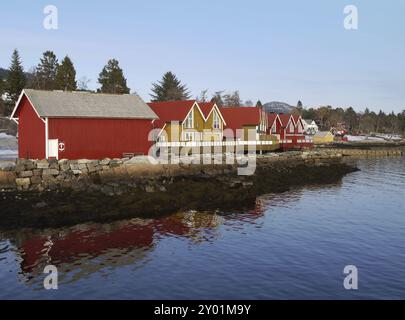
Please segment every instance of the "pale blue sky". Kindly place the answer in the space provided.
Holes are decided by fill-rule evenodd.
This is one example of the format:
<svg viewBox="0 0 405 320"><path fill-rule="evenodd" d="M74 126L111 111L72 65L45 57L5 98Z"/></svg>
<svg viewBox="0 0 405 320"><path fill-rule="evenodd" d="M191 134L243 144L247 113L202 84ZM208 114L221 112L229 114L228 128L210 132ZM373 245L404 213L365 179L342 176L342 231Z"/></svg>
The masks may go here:
<svg viewBox="0 0 405 320"><path fill-rule="evenodd" d="M380 1L376 0L309 0L259 1L219 0L99 1L16 0L2 2L0 13L0 67L8 67L13 48L19 48L26 70L36 65L43 51L49 49L54 50L60 60L67 54L73 59L79 77L85 76L92 80L89 86L94 90L98 85L97 80L98 74L109 58L117 58L124 70L130 88L148 100L152 81L159 80L164 72L171 70L190 88L195 97L203 88L212 92L220 90L239 90L242 98L265 102L277 100L295 104L300 99L308 106L330 105L343 107L352 106L359 110L368 107L373 110L400 111L405 108L405 0ZM343 8L349 4L357 5L359 12L359 30L349 32L343 28ZM59 10L59 30L45 30L42 25L44 17L43 8L49 4L56 5Z"/></svg>

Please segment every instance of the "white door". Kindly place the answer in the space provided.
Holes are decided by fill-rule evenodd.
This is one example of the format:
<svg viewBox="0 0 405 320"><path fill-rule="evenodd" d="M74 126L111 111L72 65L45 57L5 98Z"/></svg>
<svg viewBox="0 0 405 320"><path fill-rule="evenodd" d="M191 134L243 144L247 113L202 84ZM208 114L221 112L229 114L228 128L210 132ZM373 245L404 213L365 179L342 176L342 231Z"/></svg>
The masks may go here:
<svg viewBox="0 0 405 320"><path fill-rule="evenodd" d="M49 139L48 142L48 158L54 158L58 159L58 139Z"/></svg>

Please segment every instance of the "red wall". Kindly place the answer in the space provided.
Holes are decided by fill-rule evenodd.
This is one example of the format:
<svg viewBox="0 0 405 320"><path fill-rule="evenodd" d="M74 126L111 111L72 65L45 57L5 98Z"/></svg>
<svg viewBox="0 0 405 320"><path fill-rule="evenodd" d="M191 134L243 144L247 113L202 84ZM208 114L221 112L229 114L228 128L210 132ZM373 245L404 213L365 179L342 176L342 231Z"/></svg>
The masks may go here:
<svg viewBox="0 0 405 320"><path fill-rule="evenodd" d="M24 96L21 101L18 109L15 116L19 118L18 134L19 158L40 159L44 159L46 155L45 146L45 123L37 115L35 111L26 97Z"/></svg>
<svg viewBox="0 0 405 320"><path fill-rule="evenodd" d="M122 158L123 153L138 153L147 154L152 144L148 139L148 135L152 127L151 120L137 119L70 119L54 119L48 119L49 139L58 139L65 144L65 151L59 151L59 159L80 159L85 158L89 159L116 158Z"/></svg>

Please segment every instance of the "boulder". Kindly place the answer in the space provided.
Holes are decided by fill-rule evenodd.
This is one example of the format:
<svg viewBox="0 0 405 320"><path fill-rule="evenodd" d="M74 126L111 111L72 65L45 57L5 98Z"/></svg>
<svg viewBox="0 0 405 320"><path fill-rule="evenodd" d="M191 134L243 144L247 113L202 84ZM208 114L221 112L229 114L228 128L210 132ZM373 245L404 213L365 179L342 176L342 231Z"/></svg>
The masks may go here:
<svg viewBox="0 0 405 320"><path fill-rule="evenodd" d="M21 178L26 178L31 177L33 176L33 172L31 171L22 171L17 175Z"/></svg>
<svg viewBox="0 0 405 320"><path fill-rule="evenodd" d="M30 184L31 183L30 178L16 178L15 181L17 186L24 187L28 187Z"/></svg>
<svg viewBox="0 0 405 320"><path fill-rule="evenodd" d="M44 169L43 172L43 176L48 175L56 176L59 175L59 170L55 169Z"/></svg>
<svg viewBox="0 0 405 320"><path fill-rule="evenodd" d="M45 159L43 160L41 160L37 161L37 168L40 169L48 169L49 167L49 162Z"/></svg>

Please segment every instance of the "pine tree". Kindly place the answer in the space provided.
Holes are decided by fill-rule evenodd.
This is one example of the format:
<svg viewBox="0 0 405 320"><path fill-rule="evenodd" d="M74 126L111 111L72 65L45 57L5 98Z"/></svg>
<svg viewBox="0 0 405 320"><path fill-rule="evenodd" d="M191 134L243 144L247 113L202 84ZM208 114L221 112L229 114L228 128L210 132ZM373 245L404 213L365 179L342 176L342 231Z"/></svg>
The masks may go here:
<svg viewBox="0 0 405 320"><path fill-rule="evenodd" d="M62 61L60 65L58 66L55 78L55 89L59 90L68 91L75 91L77 88L77 83L75 79L76 75L76 71L73 64L71 60L67 55Z"/></svg>
<svg viewBox="0 0 405 320"><path fill-rule="evenodd" d="M301 101L299 100L297 103L297 109L302 109L303 105Z"/></svg>
<svg viewBox="0 0 405 320"><path fill-rule="evenodd" d="M8 76L6 82L6 90L9 94L11 99L15 102L18 98L21 92L24 88L26 84L27 80L23 69L18 51L16 49L13 51L11 64Z"/></svg>
<svg viewBox="0 0 405 320"><path fill-rule="evenodd" d="M119 62L115 59L110 59L107 64L99 75L98 81L101 85L99 91L103 93L118 94L127 94L131 91L127 86L127 81L124 76L123 71L119 66Z"/></svg>
<svg viewBox="0 0 405 320"><path fill-rule="evenodd" d="M223 92L225 91L216 91L211 100L211 102L212 102L216 103L218 107L223 107L224 105L223 96Z"/></svg>
<svg viewBox="0 0 405 320"><path fill-rule="evenodd" d="M186 100L190 98L190 94L186 86L180 83L182 82L176 77L176 75L171 72L166 72L163 76L162 80L157 83L153 83L152 94L151 93L152 100L156 102L165 101L169 101Z"/></svg>
<svg viewBox="0 0 405 320"><path fill-rule="evenodd" d="M256 104L256 107L258 107L262 108L263 106L262 102L259 100L258 100Z"/></svg>
<svg viewBox="0 0 405 320"><path fill-rule="evenodd" d="M59 65L58 66L58 61L54 52L50 51L43 52L43 56L40 60L40 62L36 68L34 76L34 87L38 89L45 90L54 90L56 86L55 87L55 82L57 70Z"/></svg>

